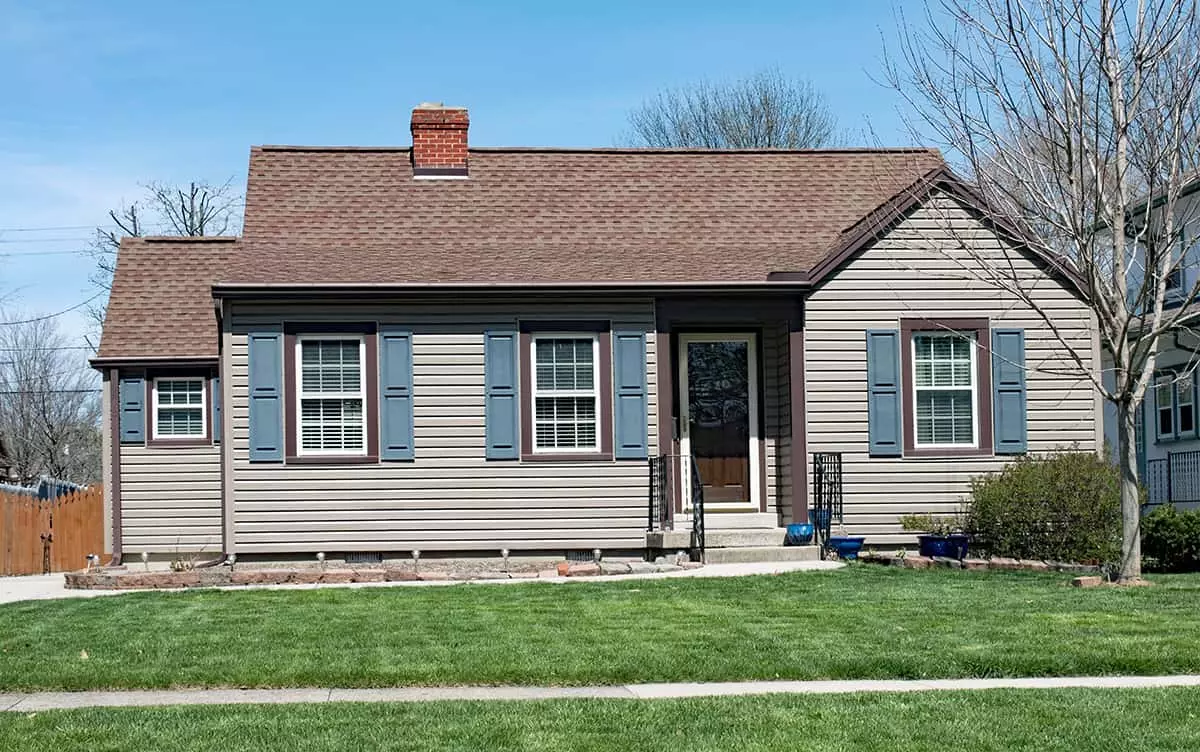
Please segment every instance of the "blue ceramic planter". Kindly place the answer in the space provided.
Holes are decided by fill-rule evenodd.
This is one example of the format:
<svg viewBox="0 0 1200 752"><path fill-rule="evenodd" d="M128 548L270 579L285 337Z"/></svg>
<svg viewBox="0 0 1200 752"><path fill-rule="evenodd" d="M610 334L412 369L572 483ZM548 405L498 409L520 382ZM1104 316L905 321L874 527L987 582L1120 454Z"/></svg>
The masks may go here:
<svg viewBox="0 0 1200 752"><path fill-rule="evenodd" d="M856 560L863 545L865 538L861 536L831 536L828 540L828 544L829 548L837 553L840 558L847 560Z"/></svg>
<svg viewBox="0 0 1200 752"><path fill-rule="evenodd" d="M810 523L794 523L787 526L784 544L790 546L807 545L811 543L814 535L814 525Z"/></svg>
<svg viewBox="0 0 1200 752"><path fill-rule="evenodd" d="M964 534L953 534L948 536L928 535L918 535L919 555L926 557L942 557L960 560L966 557L968 550L968 536Z"/></svg>

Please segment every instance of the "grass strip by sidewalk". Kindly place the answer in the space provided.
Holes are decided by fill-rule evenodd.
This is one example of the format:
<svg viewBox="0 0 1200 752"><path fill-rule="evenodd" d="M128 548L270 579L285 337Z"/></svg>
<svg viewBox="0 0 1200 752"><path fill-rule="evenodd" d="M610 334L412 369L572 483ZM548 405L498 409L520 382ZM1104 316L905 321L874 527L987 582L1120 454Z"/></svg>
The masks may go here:
<svg viewBox="0 0 1200 752"><path fill-rule="evenodd" d="M1079 590L1066 587L1067 576L1021 573L917 572L858 566L836 571L742 578L449 587L147 593L101 598L18 603L0 606L0 690L143 688L179 686L287 687L488 684L566 685L766 679L837 679L1200 673L1200 576L1167 577L1151 588Z"/></svg>
<svg viewBox="0 0 1200 752"><path fill-rule="evenodd" d="M899 695L785 696L646 701L626 700L583 700L512 702L185 707L56 711L33 714L0 714L0 748L37 752L83 749L259 750L300 749L317 752L353 749L392 750L570 750L574 752L682 749L697 752L708 750L861 750L865 752L940 752L947 749L1030 751L1145 749L1169 752L1200 749L1200 688L1137 690L1058 689L923 693Z"/></svg>

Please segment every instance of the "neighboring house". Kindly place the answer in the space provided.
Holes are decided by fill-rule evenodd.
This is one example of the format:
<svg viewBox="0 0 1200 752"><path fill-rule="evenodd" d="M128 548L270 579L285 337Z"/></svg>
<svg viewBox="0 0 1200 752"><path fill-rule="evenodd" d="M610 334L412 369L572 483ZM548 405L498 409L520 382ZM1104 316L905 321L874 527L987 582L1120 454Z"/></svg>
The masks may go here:
<svg viewBox="0 0 1200 752"><path fill-rule="evenodd" d="M846 526L878 545L910 541L897 522L904 512L955 512L973 475L1001 468L1014 455L1068 445L1099 446L1101 401L1037 314L972 274L971 255L934 249L950 230L968 230L980 253L1014 264L1082 352L1097 351L1091 316L1071 279L978 218L971 195L931 150L714 150L467 148L467 110L423 105L412 112L413 148L257 147L251 151L243 238L128 238L121 248L96 367L105 377L106 476L113 550L127 557L180 550L283 557L361 553L636 550L646 546L653 457L694 456L705 491L709 532L731 527L773 530L809 515L813 453L841 452ZM672 461L663 515L679 527L691 513L685 462Z"/></svg>
<svg viewBox="0 0 1200 752"><path fill-rule="evenodd" d="M1151 507L1171 502L1182 508L1200 507L1200 429L1197 425L1197 367L1200 363L1200 304L1186 300L1200 279L1200 179L1195 178L1183 186L1175 211L1178 240L1176 249L1178 265L1167 278L1165 305L1168 315L1174 315L1184 304L1189 305L1175 330L1163 336L1159 345L1153 384L1147 391L1137 418L1136 441L1139 475L1147 492L1147 502ZM1116 407L1110 404L1105 409L1106 443L1115 462L1118 447ZM1142 284L1144 265L1142 248L1134 251L1130 278L1131 298ZM1143 200L1130 211L1130 226L1137 228L1144 224L1148 206L1153 207L1153 202ZM1106 383L1112 384L1111 362L1106 358L1103 377Z"/></svg>

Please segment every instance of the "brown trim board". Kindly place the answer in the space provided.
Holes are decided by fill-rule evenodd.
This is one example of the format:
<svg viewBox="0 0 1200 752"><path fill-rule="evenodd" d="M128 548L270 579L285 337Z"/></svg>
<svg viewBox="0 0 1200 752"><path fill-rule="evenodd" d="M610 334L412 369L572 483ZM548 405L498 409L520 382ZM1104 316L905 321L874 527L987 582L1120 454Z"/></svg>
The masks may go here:
<svg viewBox="0 0 1200 752"><path fill-rule="evenodd" d="M109 414L110 426L110 453L111 473L109 493L111 502L112 548L112 564L120 565L122 556L122 529L120 439L120 406L119 391L120 375L118 369L113 368L106 371L110 398Z"/></svg>
<svg viewBox="0 0 1200 752"><path fill-rule="evenodd" d="M807 449L805 346L803 323L803 301L797 301L796 310L788 322L790 414L791 448L790 468L792 488L792 521L797 523L808 522Z"/></svg>
<svg viewBox="0 0 1200 752"><path fill-rule="evenodd" d="M934 457L963 457L992 456L993 447L990 336L990 324L987 318L931 318L903 318L900 323L901 341L902 409L904 447L903 456L907 458ZM939 331L974 332L977 341L976 360L977 399L975 407L978 412L978 447L962 448L919 449L915 445L915 430L914 426L915 394L912 379L912 335L917 332L934 332Z"/></svg>

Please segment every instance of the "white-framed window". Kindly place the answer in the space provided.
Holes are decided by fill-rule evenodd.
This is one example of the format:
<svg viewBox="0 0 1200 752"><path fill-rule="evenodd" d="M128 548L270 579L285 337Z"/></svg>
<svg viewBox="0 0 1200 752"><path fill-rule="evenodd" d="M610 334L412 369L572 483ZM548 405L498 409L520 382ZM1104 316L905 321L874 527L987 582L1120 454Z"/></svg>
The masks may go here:
<svg viewBox="0 0 1200 752"><path fill-rule="evenodd" d="M969 447L978 446L976 358L974 336L956 332L916 332L912 340L914 400L915 446L919 448Z"/></svg>
<svg viewBox="0 0 1200 752"><path fill-rule="evenodd" d="M1158 439L1170 439L1175 437L1174 404L1174 376L1170 374L1156 376L1155 383L1156 432Z"/></svg>
<svg viewBox="0 0 1200 752"><path fill-rule="evenodd" d="M1189 373L1181 374L1176 377L1175 384L1176 420L1175 425L1178 437L1191 436L1195 434L1196 428L1194 407L1195 403L1194 380L1193 374Z"/></svg>
<svg viewBox="0 0 1200 752"><path fill-rule="evenodd" d="M299 335L296 341L297 454L302 455L365 455L367 449L365 411L366 399L365 358L365 338L358 335Z"/></svg>
<svg viewBox="0 0 1200 752"><path fill-rule="evenodd" d="M153 437L166 439L189 438L205 438L207 434L206 408L204 392L206 381L203 377L184 378L162 377L154 379L152 392L153 396Z"/></svg>
<svg viewBox="0 0 1200 752"><path fill-rule="evenodd" d="M532 346L534 452L559 452L598 451L599 375L599 338L591 334L533 335Z"/></svg>

